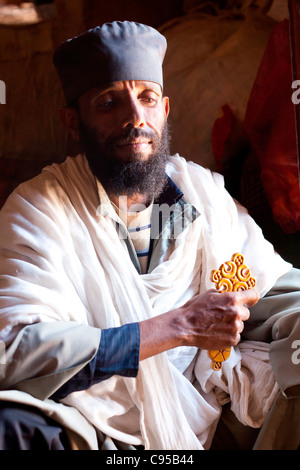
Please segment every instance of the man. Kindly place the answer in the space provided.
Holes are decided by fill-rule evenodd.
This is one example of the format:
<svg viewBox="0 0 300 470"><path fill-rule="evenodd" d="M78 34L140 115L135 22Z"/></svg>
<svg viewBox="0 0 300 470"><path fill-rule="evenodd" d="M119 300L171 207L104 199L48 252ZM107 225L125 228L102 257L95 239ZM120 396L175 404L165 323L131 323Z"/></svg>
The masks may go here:
<svg viewBox="0 0 300 470"><path fill-rule="evenodd" d="M299 273L277 255L244 209L234 202L224 189L222 178L178 156L169 157L168 98L163 95L162 64L166 48L166 39L151 27L131 22L113 22L91 30L62 44L53 57L64 89L67 106L61 110L62 121L72 136L82 147L82 154L61 164L48 167L37 177L19 187L9 198L1 213L1 252L0 317L1 339L6 348L5 360L1 367L1 448L108 448L110 442L119 448L172 449L205 449L218 445L216 428L224 405L230 402L234 424L248 430L258 428L277 417L278 404L288 394L299 407L296 388L299 384L299 369L291 360L292 344L299 336ZM211 272L238 252L242 253L257 281L255 289L233 292L218 292L212 283ZM213 371L207 351L230 348L231 354L220 371ZM299 445L299 429L294 432L292 446ZM266 433L262 430L261 439L264 446ZM240 343L242 331L247 341Z"/></svg>

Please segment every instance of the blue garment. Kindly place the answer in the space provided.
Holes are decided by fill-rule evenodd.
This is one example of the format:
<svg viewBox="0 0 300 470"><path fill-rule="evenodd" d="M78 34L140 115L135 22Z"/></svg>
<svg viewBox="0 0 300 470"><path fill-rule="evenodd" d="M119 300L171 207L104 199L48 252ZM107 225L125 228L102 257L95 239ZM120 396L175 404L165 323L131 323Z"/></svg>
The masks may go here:
<svg viewBox="0 0 300 470"><path fill-rule="evenodd" d="M83 368L61 387L50 397L54 400L58 400L63 398L72 392L86 389L95 384L109 378L114 375L118 375L128 377L136 377L138 372L140 340L140 332L138 323L132 323L118 327L101 330L101 337L98 351L92 360Z"/></svg>
<svg viewBox="0 0 300 470"><path fill-rule="evenodd" d="M61 399L72 392L86 389L95 384L116 375L128 377L136 377L138 373L139 363L140 337L139 324L133 323L119 327L102 330L99 348L95 356L89 363L53 394L51 398L55 400ZM174 229L177 223L176 230L178 234L178 224L181 231L198 216L196 209L190 204L184 201L182 192L168 176L167 183L163 192L154 204L151 219L151 238L148 268L148 273L159 263L160 257L164 255L168 247L174 240ZM132 261L139 273L140 269L137 254L128 242L127 247ZM158 212L164 204L171 210Z"/></svg>

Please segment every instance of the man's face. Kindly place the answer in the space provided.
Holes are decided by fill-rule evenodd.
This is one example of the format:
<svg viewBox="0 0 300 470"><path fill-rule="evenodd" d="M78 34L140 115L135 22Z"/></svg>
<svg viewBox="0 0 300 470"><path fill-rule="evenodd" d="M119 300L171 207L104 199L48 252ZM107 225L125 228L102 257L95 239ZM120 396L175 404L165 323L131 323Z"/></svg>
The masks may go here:
<svg viewBox="0 0 300 470"><path fill-rule="evenodd" d="M94 174L101 182L107 191L119 195L131 195L137 192L149 193L150 198L157 196L161 190L165 180L165 166L169 153L169 136L167 124L167 118L169 110L168 98L162 96L160 85L152 82L134 81L127 81L123 82L115 82L104 88L90 90L79 98L79 139Z"/></svg>
<svg viewBox="0 0 300 470"><path fill-rule="evenodd" d="M152 82L136 81L126 81L122 82L114 82L107 86L100 89L92 89L85 93L79 100L80 115L83 124L92 127L99 132L99 136L101 136L101 145L110 142L115 156L121 160L127 161L130 156L135 156L140 159L145 160L153 153L154 144L153 139L161 137L163 128L169 111L169 105L168 98L162 96L161 87L157 84ZM142 137L135 137L128 140L123 138L123 133L129 128L134 128L139 129L146 134Z"/></svg>

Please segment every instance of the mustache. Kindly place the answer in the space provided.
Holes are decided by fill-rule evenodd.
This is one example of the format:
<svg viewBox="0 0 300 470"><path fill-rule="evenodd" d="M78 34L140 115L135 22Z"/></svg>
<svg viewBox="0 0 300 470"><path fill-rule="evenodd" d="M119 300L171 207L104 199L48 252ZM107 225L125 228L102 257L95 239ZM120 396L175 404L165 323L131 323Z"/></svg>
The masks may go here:
<svg viewBox="0 0 300 470"><path fill-rule="evenodd" d="M130 143L134 140L138 139L142 139L154 142L158 141L159 139L157 135L154 131L152 132L146 131L142 129L138 128L130 127L131 128L126 128L120 135L108 138L107 140L107 144L110 145L121 145L123 144Z"/></svg>
<svg viewBox="0 0 300 470"><path fill-rule="evenodd" d="M83 153L85 154L92 172L99 180L108 194L125 195L129 196L133 194L142 192L148 196L149 201L154 200L160 195L166 182L165 166L168 160L170 135L168 123L166 122L159 136L155 131L150 128L136 128L132 126L119 130L114 136L107 137L94 127L84 124L80 119L79 124L80 143ZM115 146L124 144L124 140L128 140L130 144L134 139L139 141L146 140L151 141L152 151L147 161L142 161L136 158L131 158L129 154L126 162L118 158L115 154Z"/></svg>

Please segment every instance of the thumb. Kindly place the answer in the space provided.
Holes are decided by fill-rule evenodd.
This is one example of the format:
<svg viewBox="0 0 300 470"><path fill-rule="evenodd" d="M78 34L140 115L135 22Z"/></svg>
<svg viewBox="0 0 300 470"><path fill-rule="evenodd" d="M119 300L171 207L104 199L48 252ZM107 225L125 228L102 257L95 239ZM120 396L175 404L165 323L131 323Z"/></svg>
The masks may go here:
<svg viewBox="0 0 300 470"><path fill-rule="evenodd" d="M241 296L241 301L245 307L249 308L253 306L257 303L260 298L260 296L257 290L253 289L248 289L250 290L240 291L239 292Z"/></svg>

